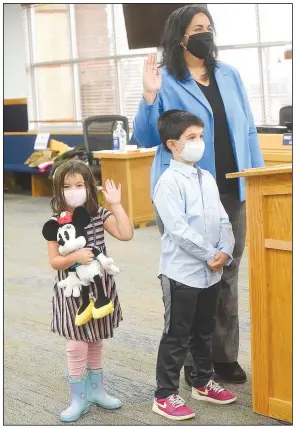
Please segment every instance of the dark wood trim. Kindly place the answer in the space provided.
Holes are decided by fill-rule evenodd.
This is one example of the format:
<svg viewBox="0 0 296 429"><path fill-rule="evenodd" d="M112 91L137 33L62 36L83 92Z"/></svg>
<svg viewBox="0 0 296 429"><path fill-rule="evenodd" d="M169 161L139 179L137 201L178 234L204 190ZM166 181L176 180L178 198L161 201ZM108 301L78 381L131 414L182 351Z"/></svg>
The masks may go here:
<svg viewBox="0 0 296 429"><path fill-rule="evenodd" d="M68 9L60 9L56 8L58 9L48 9L50 10L44 9L45 10L40 9L36 9L35 12L38 13L68 13ZM29 8L32 6L45 6L50 5L52 4L39 3L35 4L27 3L25 4L21 4L21 7L24 8Z"/></svg>
<svg viewBox="0 0 296 429"><path fill-rule="evenodd" d="M26 105L27 103L27 99L25 98L20 98L18 99L4 99L4 105Z"/></svg>
<svg viewBox="0 0 296 429"><path fill-rule="evenodd" d="M286 60L292 59L292 50L287 50L286 52L285 50L284 57Z"/></svg>

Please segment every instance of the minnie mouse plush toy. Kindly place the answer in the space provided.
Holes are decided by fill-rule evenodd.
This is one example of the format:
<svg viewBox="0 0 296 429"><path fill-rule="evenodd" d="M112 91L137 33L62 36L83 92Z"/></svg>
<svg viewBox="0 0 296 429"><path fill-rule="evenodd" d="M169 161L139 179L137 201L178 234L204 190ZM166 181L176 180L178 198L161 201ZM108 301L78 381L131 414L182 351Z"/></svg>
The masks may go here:
<svg viewBox="0 0 296 429"><path fill-rule="evenodd" d="M96 319L102 318L114 311L112 301L106 297L102 283L102 268L110 275L116 276L119 272L119 268L114 265L113 259L105 256L100 248L92 246L93 260L89 265L82 265L77 263L68 269L68 277L58 283L58 287L64 288L64 296L69 297L72 293L74 297L79 297L81 290L82 304L76 313L75 325L80 326L88 322L92 317ZM82 206L75 208L73 214L69 212L63 212L58 219L52 219L46 222L43 227L42 234L47 241L57 241L59 245L59 254L64 257L76 250L86 247L87 241L87 234L85 227L90 224L91 218L88 211ZM98 292L98 297L95 302L89 296L89 286L92 281L96 284Z"/></svg>

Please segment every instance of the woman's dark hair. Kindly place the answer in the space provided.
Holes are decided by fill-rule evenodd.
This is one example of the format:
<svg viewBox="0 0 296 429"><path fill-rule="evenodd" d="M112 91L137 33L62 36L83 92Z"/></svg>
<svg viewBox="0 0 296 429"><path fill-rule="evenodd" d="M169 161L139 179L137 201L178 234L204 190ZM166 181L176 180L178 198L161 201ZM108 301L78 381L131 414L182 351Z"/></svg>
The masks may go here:
<svg viewBox="0 0 296 429"><path fill-rule="evenodd" d="M178 9L170 15L166 22L163 37L161 42L161 46L163 49L163 54L160 66L165 66L170 74L174 76L179 80L185 80L188 76L188 71L184 57L184 47L180 45L182 41L188 26L196 14L201 13L205 14L208 18L215 33L215 28L213 19L207 8L197 5L189 5ZM202 77L205 78L209 76L216 66L217 62L218 51L215 43L213 49L205 59L206 74Z"/></svg>
<svg viewBox="0 0 296 429"><path fill-rule="evenodd" d="M65 200L64 193L64 185L65 179L67 175L82 174L87 194L87 198L86 202L84 206L87 209L91 216L96 216L99 206L97 189L94 177L90 169L83 161L77 160L70 160L60 165L55 171L53 178L53 197L51 201L51 206L53 214L58 216L67 209L67 204Z"/></svg>
<svg viewBox="0 0 296 429"><path fill-rule="evenodd" d="M193 114L187 111L174 109L165 112L159 117L158 122L158 130L162 144L167 152L171 152L167 145L167 140L178 140L185 131L191 126L204 127L204 123L200 118Z"/></svg>

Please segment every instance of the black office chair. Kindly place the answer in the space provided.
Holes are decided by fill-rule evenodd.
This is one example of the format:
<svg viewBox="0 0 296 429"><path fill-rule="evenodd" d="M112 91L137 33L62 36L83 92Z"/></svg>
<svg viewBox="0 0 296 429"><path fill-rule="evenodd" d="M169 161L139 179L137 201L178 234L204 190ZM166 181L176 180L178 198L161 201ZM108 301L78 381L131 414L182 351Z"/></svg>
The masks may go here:
<svg viewBox="0 0 296 429"><path fill-rule="evenodd" d="M92 151L109 150L113 150L113 133L117 121L121 121L126 132L127 136L127 144L129 141L129 127L128 118L120 115L103 115L101 116L94 116L86 118L83 122L83 129L85 146L88 156L89 165L95 177L98 181L99 185L101 185L101 172L100 161L93 157Z"/></svg>
<svg viewBox="0 0 296 429"><path fill-rule="evenodd" d="M293 114L293 110L292 106L285 106L281 108L279 112L279 125L287 127L289 132L292 132Z"/></svg>

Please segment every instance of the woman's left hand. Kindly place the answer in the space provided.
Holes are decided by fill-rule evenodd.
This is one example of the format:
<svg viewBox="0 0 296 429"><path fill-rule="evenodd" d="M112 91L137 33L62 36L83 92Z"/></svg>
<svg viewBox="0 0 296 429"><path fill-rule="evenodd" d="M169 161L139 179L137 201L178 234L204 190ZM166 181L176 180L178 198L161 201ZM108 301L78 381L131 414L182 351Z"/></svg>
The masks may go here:
<svg viewBox="0 0 296 429"><path fill-rule="evenodd" d="M105 188L107 189L102 191L106 200L109 204L120 204L121 200L121 184L118 185L118 188L116 188L116 186L113 180L111 180L107 179L105 183Z"/></svg>

